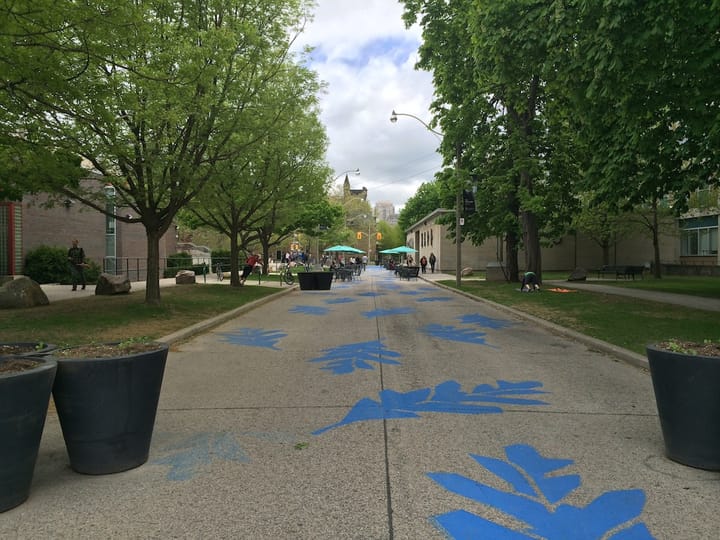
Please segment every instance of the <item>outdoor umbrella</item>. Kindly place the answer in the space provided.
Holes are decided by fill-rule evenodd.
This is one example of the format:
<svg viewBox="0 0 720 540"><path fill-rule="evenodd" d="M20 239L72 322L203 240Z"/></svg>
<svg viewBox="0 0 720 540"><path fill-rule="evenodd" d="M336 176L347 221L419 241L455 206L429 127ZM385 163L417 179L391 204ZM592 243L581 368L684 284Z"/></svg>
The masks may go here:
<svg viewBox="0 0 720 540"><path fill-rule="evenodd" d="M405 246L394 247L396 248L392 248L388 251L391 253L399 254L408 253L412 253L417 252L417 250L408 246L403 245Z"/></svg>
<svg viewBox="0 0 720 540"><path fill-rule="evenodd" d="M325 252L337 252L360 253L365 253L365 251L355 248L351 246L341 245L335 245L324 249Z"/></svg>

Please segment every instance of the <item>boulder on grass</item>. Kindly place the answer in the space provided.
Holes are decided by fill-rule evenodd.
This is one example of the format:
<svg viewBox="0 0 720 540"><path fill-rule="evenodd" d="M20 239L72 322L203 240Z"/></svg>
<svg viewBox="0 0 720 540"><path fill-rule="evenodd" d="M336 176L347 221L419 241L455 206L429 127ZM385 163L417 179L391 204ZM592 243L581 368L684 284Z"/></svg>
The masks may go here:
<svg viewBox="0 0 720 540"><path fill-rule="evenodd" d="M112 295L129 293L131 288L131 283L126 275L117 275L102 273L98 278L95 291L95 295Z"/></svg>
<svg viewBox="0 0 720 540"><path fill-rule="evenodd" d="M19 308L32 307L42 305L48 305L49 301L46 295L38 283L26 276L22 276L5 283L0 287L0 309L11 308Z"/></svg>
<svg viewBox="0 0 720 540"><path fill-rule="evenodd" d="M566 281L572 282L577 281L586 281L587 277L587 270L580 268L576 268L571 274Z"/></svg>
<svg viewBox="0 0 720 540"><path fill-rule="evenodd" d="M180 285L181 284L196 284L196 277L194 271L190 270L181 270L177 272L175 277L176 281L176 284Z"/></svg>
<svg viewBox="0 0 720 540"><path fill-rule="evenodd" d="M464 276L469 276L473 275L473 269L470 267L465 267L467 268L463 268L461 272L461 276L466 277Z"/></svg>

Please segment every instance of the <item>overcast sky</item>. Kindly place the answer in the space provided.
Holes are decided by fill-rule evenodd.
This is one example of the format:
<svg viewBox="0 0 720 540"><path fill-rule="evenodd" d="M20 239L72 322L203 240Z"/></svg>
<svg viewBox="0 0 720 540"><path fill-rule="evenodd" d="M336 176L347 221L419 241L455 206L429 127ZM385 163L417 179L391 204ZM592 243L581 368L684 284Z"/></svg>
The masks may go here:
<svg viewBox="0 0 720 540"><path fill-rule="evenodd" d="M391 201L398 212L422 182L431 180L441 166L441 159L437 151L438 139L413 118L400 116L394 125L389 120L392 110L417 116L426 122L430 121L429 107L433 92L431 74L414 69L420 38L420 28L406 29L402 20L402 6L397 0L318 0L314 18L299 39L300 44L314 46L311 67L328 87L321 97L321 119L325 126L330 142L326 159L338 176L345 170L360 168L360 175L350 175L351 187L356 188L368 187L368 199L373 207L379 201ZM342 184L343 176L334 183Z"/></svg>

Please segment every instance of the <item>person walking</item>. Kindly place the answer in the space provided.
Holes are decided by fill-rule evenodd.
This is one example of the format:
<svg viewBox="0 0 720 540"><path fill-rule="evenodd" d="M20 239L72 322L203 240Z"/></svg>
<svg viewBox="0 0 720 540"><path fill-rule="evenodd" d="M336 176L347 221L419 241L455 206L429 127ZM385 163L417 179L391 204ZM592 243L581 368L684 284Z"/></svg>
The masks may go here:
<svg viewBox="0 0 720 540"><path fill-rule="evenodd" d="M84 270L87 266L85 262L85 256L83 248L79 247L79 243L77 239L72 239L72 246L68 251L67 257L70 264L72 281L72 291L76 291L78 283L81 284L81 289L85 291L86 285Z"/></svg>
<svg viewBox="0 0 720 540"><path fill-rule="evenodd" d="M429 262L431 270L431 273L434 273L436 261L436 257L432 251L429 257Z"/></svg>
<svg viewBox="0 0 720 540"><path fill-rule="evenodd" d="M426 273L426 269L428 262L427 258L423 255L420 260L421 271L423 274Z"/></svg>

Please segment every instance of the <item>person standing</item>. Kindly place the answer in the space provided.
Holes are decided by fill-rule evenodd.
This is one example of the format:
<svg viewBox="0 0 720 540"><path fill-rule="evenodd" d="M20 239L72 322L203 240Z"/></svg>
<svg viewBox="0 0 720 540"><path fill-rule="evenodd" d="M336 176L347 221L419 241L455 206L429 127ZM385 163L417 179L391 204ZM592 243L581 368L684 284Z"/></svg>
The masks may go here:
<svg viewBox="0 0 720 540"><path fill-rule="evenodd" d="M432 251L429 257L429 262L431 270L431 273L434 273L436 261L436 257Z"/></svg>
<svg viewBox="0 0 720 540"><path fill-rule="evenodd" d="M84 269L87 265L85 262L85 256L83 248L78 246L78 239L72 239L72 247L68 250L68 254L67 258L70 263L72 280L72 291L76 291L79 282L83 291L86 287L86 282L84 273Z"/></svg>

